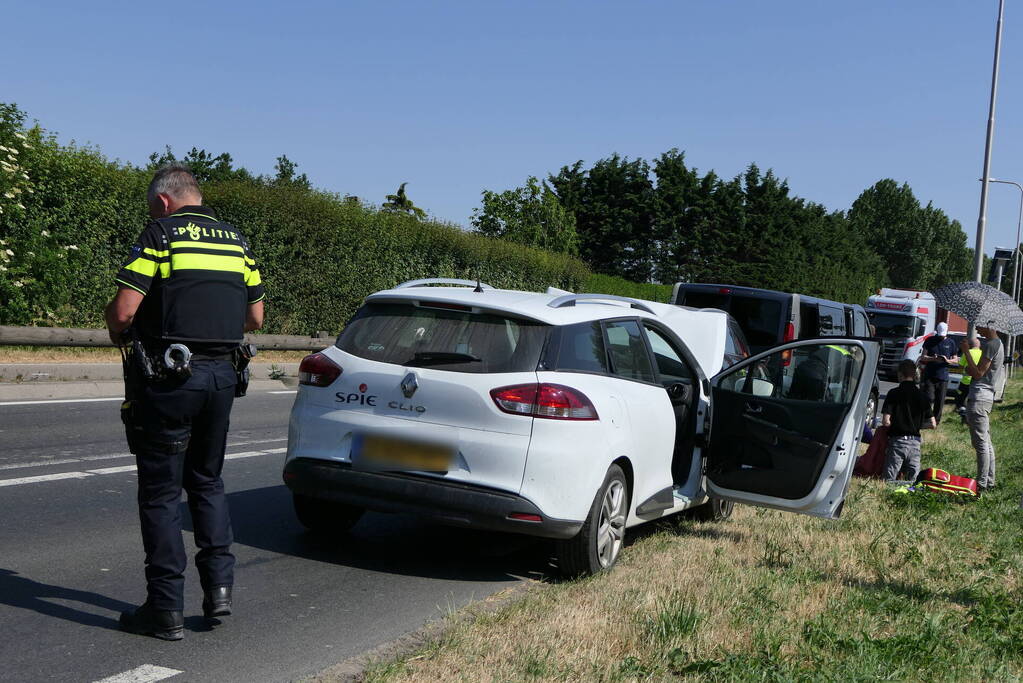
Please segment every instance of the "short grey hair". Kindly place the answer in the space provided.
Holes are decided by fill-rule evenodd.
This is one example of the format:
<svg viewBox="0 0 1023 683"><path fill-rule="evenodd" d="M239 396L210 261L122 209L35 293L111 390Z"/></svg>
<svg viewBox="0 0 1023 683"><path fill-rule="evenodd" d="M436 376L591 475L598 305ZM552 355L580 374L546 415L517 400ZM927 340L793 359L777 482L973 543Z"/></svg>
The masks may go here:
<svg viewBox="0 0 1023 683"><path fill-rule="evenodd" d="M147 192L147 201L152 203L159 194L165 194L179 200L192 196L197 196L201 202L202 194L197 181L187 165L179 163L171 163L163 166L158 169L150 183Z"/></svg>

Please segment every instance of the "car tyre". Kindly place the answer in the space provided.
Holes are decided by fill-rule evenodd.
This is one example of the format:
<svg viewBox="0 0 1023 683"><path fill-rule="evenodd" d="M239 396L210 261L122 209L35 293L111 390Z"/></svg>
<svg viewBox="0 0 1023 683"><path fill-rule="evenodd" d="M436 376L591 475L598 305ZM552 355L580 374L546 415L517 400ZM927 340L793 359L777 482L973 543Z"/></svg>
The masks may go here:
<svg viewBox="0 0 1023 683"><path fill-rule="evenodd" d="M868 400L865 418L865 427L873 430L876 424L876 419L879 399L878 394L872 391Z"/></svg>
<svg viewBox="0 0 1023 683"><path fill-rule="evenodd" d="M355 525L364 513L364 509L342 503L314 498L299 494L293 494L293 500L295 513L300 523L310 531L318 534L329 535L338 535L346 533Z"/></svg>
<svg viewBox="0 0 1023 683"><path fill-rule="evenodd" d="M619 465L612 465L595 497L585 522L576 536L558 542L556 551L559 572L565 579L591 575L612 568L617 560L624 543L630 493L627 479Z"/></svg>
<svg viewBox="0 0 1023 683"><path fill-rule="evenodd" d="M708 502L692 509L692 518L703 522L718 522L726 520L731 516L734 509L734 502L711 496Z"/></svg>

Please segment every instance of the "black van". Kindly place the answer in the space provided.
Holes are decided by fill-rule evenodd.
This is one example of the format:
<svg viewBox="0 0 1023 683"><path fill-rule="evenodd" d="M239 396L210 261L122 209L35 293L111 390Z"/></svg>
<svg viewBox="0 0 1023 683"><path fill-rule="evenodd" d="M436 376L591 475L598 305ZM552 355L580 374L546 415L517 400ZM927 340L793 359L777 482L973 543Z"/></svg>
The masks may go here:
<svg viewBox="0 0 1023 683"><path fill-rule="evenodd" d="M744 333L752 355L782 343L794 340L833 336L872 337L867 316L863 306L785 292L724 284L694 283L675 283L670 303L695 308L716 308L729 313L738 323ZM868 424L873 421L878 404L879 386L875 377L875 388L868 405L867 416Z"/></svg>

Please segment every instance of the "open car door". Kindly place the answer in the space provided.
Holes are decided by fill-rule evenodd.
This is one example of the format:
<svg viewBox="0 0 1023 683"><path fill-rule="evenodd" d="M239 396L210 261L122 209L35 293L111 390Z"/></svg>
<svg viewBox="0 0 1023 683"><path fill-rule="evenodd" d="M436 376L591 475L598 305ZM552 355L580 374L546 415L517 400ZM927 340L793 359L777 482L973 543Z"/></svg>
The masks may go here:
<svg viewBox="0 0 1023 683"><path fill-rule="evenodd" d="M729 501L829 518L839 517L858 452L867 404L876 371L880 344L873 340L830 337L782 344L734 365L712 379L711 425L706 456L707 493Z"/></svg>

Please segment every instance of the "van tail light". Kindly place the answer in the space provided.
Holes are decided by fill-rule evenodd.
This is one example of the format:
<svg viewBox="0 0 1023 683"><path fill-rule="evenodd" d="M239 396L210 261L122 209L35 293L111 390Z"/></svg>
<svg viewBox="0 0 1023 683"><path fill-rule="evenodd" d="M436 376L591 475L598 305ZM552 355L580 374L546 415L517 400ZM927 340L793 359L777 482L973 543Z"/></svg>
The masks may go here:
<svg viewBox="0 0 1023 683"><path fill-rule="evenodd" d="M507 413L549 419L574 420L599 420L598 415L592 403L583 393L566 386L548 383L522 384L493 389L490 393L493 400L499 409Z"/></svg>
<svg viewBox="0 0 1023 683"><path fill-rule="evenodd" d="M787 342L794 341L796 337L794 323L790 321L786 325L783 338L783 342ZM782 366L788 367L791 363L792 353L791 349L786 351L782 352Z"/></svg>
<svg viewBox="0 0 1023 683"><path fill-rule="evenodd" d="M305 357L300 363L298 376L300 384L321 387L326 387L333 383L342 373L342 368L335 363L322 353L315 353Z"/></svg>

